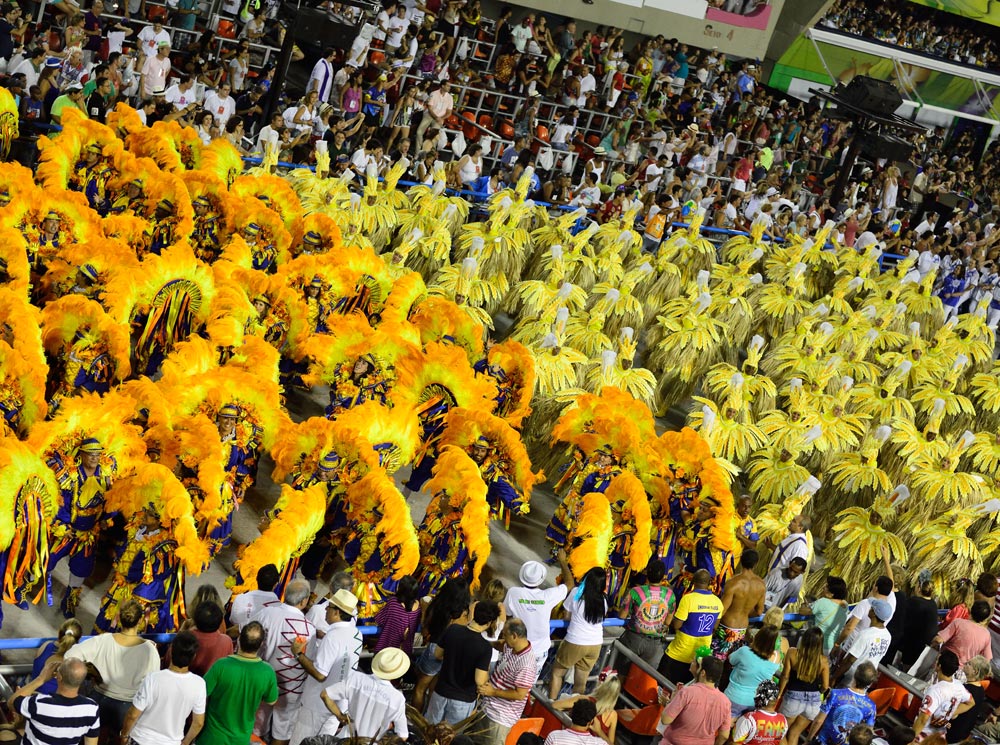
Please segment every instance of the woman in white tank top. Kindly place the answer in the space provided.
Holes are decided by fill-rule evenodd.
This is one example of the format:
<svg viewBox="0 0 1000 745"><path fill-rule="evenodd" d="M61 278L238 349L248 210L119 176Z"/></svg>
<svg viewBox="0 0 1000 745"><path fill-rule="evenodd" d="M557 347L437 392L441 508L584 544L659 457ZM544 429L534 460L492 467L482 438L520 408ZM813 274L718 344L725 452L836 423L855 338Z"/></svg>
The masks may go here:
<svg viewBox="0 0 1000 745"><path fill-rule="evenodd" d="M468 186L481 176L483 163L482 156L482 146L474 143L458 162L456 166L459 180L462 184Z"/></svg>

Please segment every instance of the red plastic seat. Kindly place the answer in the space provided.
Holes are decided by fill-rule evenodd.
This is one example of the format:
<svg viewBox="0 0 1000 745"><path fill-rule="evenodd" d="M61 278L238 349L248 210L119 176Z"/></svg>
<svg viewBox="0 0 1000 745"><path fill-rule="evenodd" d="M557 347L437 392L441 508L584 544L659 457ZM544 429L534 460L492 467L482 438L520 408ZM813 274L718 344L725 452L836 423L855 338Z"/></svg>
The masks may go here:
<svg viewBox="0 0 1000 745"><path fill-rule="evenodd" d="M641 704L650 705L658 703L658 693L659 683L651 676L643 670L636 664L632 664L622 686L623 691Z"/></svg>
<svg viewBox="0 0 1000 745"><path fill-rule="evenodd" d="M461 122L458 116L453 113L445 121L445 127L450 130L456 130L461 128Z"/></svg>
<svg viewBox="0 0 1000 745"><path fill-rule="evenodd" d="M549 141L549 132L548 128L544 125L536 125L536 137L546 143L550 142Z"/></svg>
<svg viewBox="0 0 1000 745"><path fill-rule="evenodd" d="M369 51L369 59L371 63L376 65L380 64L385 61L386 57L385 52L374 50Z"/></svg>
<svg viewBox="0 0 1000 745"><path fill-rule="evenodd" d="M545 722L543 718L539 717L521 718L511 727L505 740L505 745L515 745L522 734L528 732L539 735Z"/></svg>
<svg viewBox="0 0 1000 745"><path fill-rule="evenodd" d="M658 734L657 730L664 707L657 704L653 704L639 709L626 709L618 710L618 720L620 725L630 733L643 736L653 736Z"/></svg>
<svg viewBox="0 0 1000 745"><path fill-rule="evenodd" d="M147 12L147 17L148 21L153 22L158 20L161 22L165 22L168 15L167 7L160 5L149 5Z"/></svg>
<svg viewBox="0 0 1000 745"><path fill-rule="evenodd" d="M515 136L514 126L507 120L501 120L499 127L499 132L501 136L507 139L513 139Z"/></svg>
<svg viewBox="0 0 1000 745"><path fill-rule="evenodd" d="M597 147L600 143L600 137L595 134L591 134L586 136L586 143L593 148L593 147Z"/></svg>
<svg viewBox="0 0 1000 745"><path fill-rule="evenodd" d="M493 123L493 118L488 114L479 114L478 120L478 124L483 127L487 129L492 129Z"/></svg>
<svg viewBox="0 0 1000 745"><path fill-rule="evenodd" d="M220 37L228 39L236 39L236 26L234 21L227 19L219 19L216 34Z"/></svg>
<svg viewBox="0 0 1000 745"><path fill-rule="evenodd" d="M524 712L524 716L543 719L543 723L538 734L544 739L550 732L563 729L565 724L552 712L539 702L532 695Z"/></svg>
<svg viewBox="0 0 1000 745"><path fill-rule="evenodd" d="M881 689L869 690L867 694L869 698L876 705L876 717L883 717L889 710L895 695L895 689L891 688L879 688Z"/></svg>

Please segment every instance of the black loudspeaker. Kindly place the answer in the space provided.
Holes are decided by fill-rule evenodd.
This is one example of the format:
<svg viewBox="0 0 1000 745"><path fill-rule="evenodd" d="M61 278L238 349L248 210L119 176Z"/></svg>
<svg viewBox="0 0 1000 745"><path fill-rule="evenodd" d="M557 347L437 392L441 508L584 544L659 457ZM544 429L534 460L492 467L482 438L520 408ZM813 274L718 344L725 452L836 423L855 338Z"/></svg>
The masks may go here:
<svg viewBox="0 0 1000 745"><path fill-rule="evenodd" d="M910 160L913 146L905 140L890 134L864 133L862 141L862 154L872 160L885 159L889 162L906 162Z"/></svg>
<svg viewBox="0 0 1000 745"><path fill-rule="evenodd" d="M839 96L844 102L872 114L880 116L887 116L892 114L903 104L903 98L895 86L888 82L865 76L856 76L851 81Z"/></svg>
<svg viewBox="0 0 1000 745"><path fill-rule="evenodd" d="M345 50L349 50L355 37L358 33L359 27L338 22L331 20L325 11L307 7L298 8L298 18L294 33L295 41L301 46L314 47L318 50L328 47L333 47Z"/></svg>

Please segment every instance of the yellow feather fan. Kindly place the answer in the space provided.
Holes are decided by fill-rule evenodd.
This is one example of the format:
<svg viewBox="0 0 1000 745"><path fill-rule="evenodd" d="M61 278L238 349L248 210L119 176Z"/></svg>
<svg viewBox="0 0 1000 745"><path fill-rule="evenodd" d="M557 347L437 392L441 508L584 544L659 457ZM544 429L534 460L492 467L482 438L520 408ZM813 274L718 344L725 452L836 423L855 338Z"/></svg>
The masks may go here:
<svg viewBox="0 0 1000 745"><path fill-rule="evenodd" d="M145 447L139 428L132 423L135 413L135 402L129 397L113 391L103 396L87 393L66 399L62 403L58 412L52 420L38 423L29 435L28 442L34 451L46 458L56 454L65 459L75 456L76 449L84 439L92 437L97 439L105 449L105 458L110 463L112 458L117 462L116 473L127 474L136 463L144 461Z"/></svg>
<svg viewBox="0 0 1000 745"><path fill-rule="evenodd" d="M443 495L451 509L461 515L462 542L473 562L472 575L469 579L471 589L476 589L479 585L480 574L491 553L490 532L490 510L486 499L487 487L476 464L460 446L444 446L440 451L431 477L425 487L434 496L427 510L427 515L439 510L444 512L439 503Z"/></svg>
<svg viewBox="0 0 1000 745"><path fill-rule="evenodd" d="M120 381L130 376L130 343L128 326L114 321L97 302L75 295L68 295L46 305L41 314L44 347L52 358L70 352L78 338L90 339L94 342L103 339L114 362L114 380Z"/></svg>
<svg viewBox="0 0 1000 745"><path fill-rule="evenodd" d="M20 293L11 288L0 286L0 338L8 342L12 348L33 366L47 371L48 367L42 343L40 311Z"/></svg>
<svg viewBox="0 0 1000 745"><path fill-rule="evenodd" d="M427 299L427 288L421 275L417 272L409 271L396 279L393 284L386 299L382 312L383 321L387 322L391 321L401 324L407 323L415 309ZM420 343L419 328L413 327L417 332L416 342ZM435 303L441 300L436 298Z"/></svg>
<svg viewBox="0 0 1000 745"><path fill-rule="evenodd" d="M290 244L299 245L303 236L302 209L299 199L286 180L280 177L268 174L238 176L229 190L236 196L255 199L279 216L290 237Z"/></svg>
<svg viewBox="0 0 1000 745"><path fill-rule="evenodd" d="M651 539L652 523L650 505L642 483L634 474L624 471L613 479L603 494L612 507L612 515L616 513L616 505L620 505L617 511L621 516L622 524L617 529L626 531L634 526L634 534L629 555L629 565L632 570L638 572L644 571L652 555Z"/></svg>
<svg viewBox="0 0 1000 745"><path fill-rule="evenodd" d="M244 166L240 153L233 145L223 138L216 138L207 146L201 149L201 157L202 161L200 170L211 173L225 183L227 188L231 186L242 171Z"/></svg>
<svg viewBox="0 0 1000 745"><path fill-rule="evenodd" d="M512 486L521 494L524 504L529 501L534 486L545 480L543 472L533 473L530 459L519 434L503 419L482 410L475 410L458 407L449 411L444 420L445 430L439 442L442 447L452 445L467 451L481 437L485 437L497 451L497 460L504 464L513 478Z"/></svg>
<svg viewBox="0 0 1000 745"><path fill-rule="evenodd" d="M4 602L19 603L28 599L29 591L43 581L49 556L49 528L55 517L61 497L56 477L45 461L28 446L12 438L0 438L0 508L6 518L0 522L0 550L9 551L1 581Z"/></svg>
<svg viewBox="0 0 1000 745"><path fill-rule="evenodd" d="M534 359L527 347L513 340L491 345L487 352L487 361L490 366L496 366L500 368L510 383L509 398L502 403L502 411L496 412L514 427L520 427L525 419L531 412L530 402L534 394L536 383L536 375Z"/></svg>
<svg viewBox="0 0 1000 745"><path fill-rule="evenodd" d="M220 408L228 404L236 405L241 411L236 438L241 443L259 440L268 451L274 444L288 416L281 404L281 390L276 382L267 380L235 367L209 367L205 352L199 355L186 355L196 367L203 368L185 375L183 364L168 371L166 361L164 365L164 374L161 384L177 411L187 415L199 411L214 419ZM187 351L194 352L190 346Z"/></svg>
<svg viewBox="0 0 1000 745"><path fill-rule="evenodd" d="M606 567L614 528L610 503L603 493L589 493L582 496L582 507L574 533L575 540L580 542L569 552L569 565L576 579L580 579L592 567Z"/></svg>
<svg viewBox="0 0 1000 745"><path fill-rule="evenodd" d="M3 288L11 292L15 292L27 300L31 284L30 269L25 238L22 233L10 227L0 226L0 257L5 265L4 269Z"/></svg>
<svg viewBox="0 0 1000 745"><path fill-rule="evenodd" d="M191 496L169 468L157 463L138 464L134 473L127 477L118 480L105 496L108 510L120 512L127 518L152 505L163 524L170 532L177 543L176 554L188 573L195 575L200 574L210 563L209 547L198 535L194 520L194 509Z"/></svg>
<svg viewBox="0 0 1000 745"><path fill-rule="evenodd" d="M396 580L414 572L419 562L419 543L406 501L391 478L383 470L375 469L347 489L348 517L352 523L370 526L375 522L373 533L380 537L379 544L384 556L392 556L394 561L391 567L391 576ZM355 578L360 578L363 572L360 566L355 566Z"/></svg>
<svg viewBox="0 0 1000 745"><path fill-rule="evenodd" d="M5 341L0 341L0 401L4 404L5 414L9 414L13 417L0 419L0 434L9 428L17 435L23 436L39 421L44 418L47 412L47 403L45 399L47 368L35 366L26 358L12 348ZM16 413L7 408L17 408Z"/></svg>
<svg viewBox="0 0 1000 745"><path fill-rule="evenodd" d="M334 451L361 477L379 466L378 457L371 443L361 433L339 421L331 421L321 417L312 417L295 425L288 420L282 429L272 452L274 463L272 478L275 482L284 481L289 475L314 473L323 455Z"/></svg>
<svg viewBox="0 0 1000 745"><path fill-rule="evenodd" d="M256 589L256 574L259 569L268 564L275 564L281 572L291 559L299 555L309 546L317 533L322 529L327 505L326 487L320 483L302 490L296 490L286 485L282 486L281 494L275 506L277 515L259 537L247 546L242 555L233 565L243 582L233 588L234 595Z"/></svg>
<svg viewBox="0 0 1000 745"><path fill-rule="evenodd" d="M404 406L418 410L432 400L444 398L449 405L478 410L492 411L495 388L492 382L475 375L464 351L459 347L439 342L429 342L423 351L400 357L397 362L397 406Z"/></svg>
<svg viewBox="0 0 1000 745"><path fill-rule="evenodd" d="M378 456L380 465L387 473L392 474L400 468L413 462L420 440L421 430L415 409L409 406L397 404L391 408L387 407L376 401L370 400L339 413L336 421L342 422L348 428L358 432L371 443Z"/></svg>
<svg viewBox="0 0 1000 745"><path fill-rule="evenodd" d="M482 324L475 321L460 307L450 300L440 297L429 296L411 311L409 321L420 330L421 341L426 345L436 342L449 342L458 346L465 350L469 362L477 361L482 358L484 345L484 328Z"/></svg>

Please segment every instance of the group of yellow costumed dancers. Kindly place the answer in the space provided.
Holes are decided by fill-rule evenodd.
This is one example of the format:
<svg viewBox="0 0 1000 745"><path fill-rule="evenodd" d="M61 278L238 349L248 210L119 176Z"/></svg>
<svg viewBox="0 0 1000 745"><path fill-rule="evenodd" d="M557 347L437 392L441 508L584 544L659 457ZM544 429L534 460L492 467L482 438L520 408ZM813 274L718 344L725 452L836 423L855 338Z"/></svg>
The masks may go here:
<svg viewBox="0 0 1000 745"><path fill-rule="evenodd" d="M480 220L440 183L401 190L397 166L381 181L370 173L358 195L346 180L325 178L329 164L319 152L317 170L273 175L274 152L249 173L227 142L202 146L194 132L169 123L143 127L133 110L120 105L104 126L67 112L62 133L41 143L38 171L0 165L0 411L0 495L8 520L0 524L5 601L53 603L52 570L67 557L71 574L61 608L72 615L99 551L116 546L115 572L96 625L113 629L118 601L131 594L146 605L150 629L170 630L183 615L183 576L202 572L232 537L234 513L266 462L281 494L235 563L234 593L249 590L264 563L315 580L333 555L351 569L368 619L402 576L415 573L427 593L458 575L476 581L490 554L490 522L509 524L527 511L544 471L561 501L545 532L554 547L567 546L574 574L604 564L615 601L653 555L663 557L678 584L703 567L721 588L739 553L738 530L780 540L792 516L808 508L844 551L828 552L828 566L859 586L876 568L882 545L938 570L956 555L971 574L997 554L989 536L1000 457L1000 384L992 362L994 336L980 311L944 323L940 302L908 261L881 275L877 254L825 246L829 232L776 247L761 241L760 231L716 249L700 236L700 216L647 256L633 227L636 211L598 227L578 212L555 217L524 198L529 177L491 197ZM319 385L330 390L325 416L292 421L285 398ZM694 393L689 429L658 434L653 412L685 404ZM758 502L757 525L734 514L731 481L740 475ZM406 490L428 490L432 503L416 525L393 475L407 467ZM501 313L514 320L504 342L490 339Z"/></svg>

